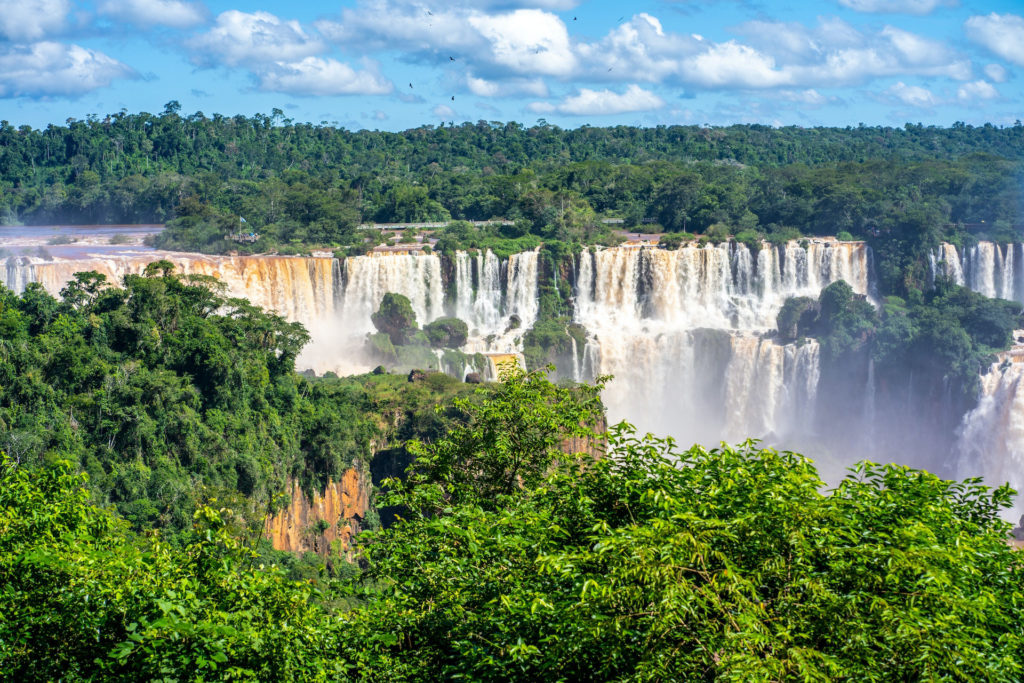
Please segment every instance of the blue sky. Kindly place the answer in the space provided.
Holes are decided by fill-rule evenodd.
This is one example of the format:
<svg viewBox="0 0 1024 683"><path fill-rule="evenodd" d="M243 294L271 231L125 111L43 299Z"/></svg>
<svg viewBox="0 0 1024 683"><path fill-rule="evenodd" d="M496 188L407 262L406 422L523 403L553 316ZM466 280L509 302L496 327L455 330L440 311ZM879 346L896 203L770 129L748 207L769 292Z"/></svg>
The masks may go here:
<svg viewBox="0 0 1024 683"><path fill-rule="evenodd" d="M644 0L632 3L597 0L349 0L342 2L231 2L219 0L0 0L0 119L37 126L123 110L160 112L169 100L179 100L183 113L268 114L277 107L293 120L360 128L396 130L444 121L513 120L530 124L541 118L562 126L763 123L773 125L901 125L906 122L945 125L958 121L1011 125L1024 114L1024 4L1019 0L976 2L969 0L819 0L815 2Z"/></svg>

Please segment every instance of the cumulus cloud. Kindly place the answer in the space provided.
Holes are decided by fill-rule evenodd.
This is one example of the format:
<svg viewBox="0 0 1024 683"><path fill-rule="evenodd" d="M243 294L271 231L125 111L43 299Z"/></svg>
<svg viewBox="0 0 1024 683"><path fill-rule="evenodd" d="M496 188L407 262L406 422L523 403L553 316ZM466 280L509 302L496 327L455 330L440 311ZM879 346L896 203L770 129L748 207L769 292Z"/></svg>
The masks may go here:
<svg viewBox="0 0 1024 683"><path fill-rule="evenodd" d="M774 58L759 52L753 48L733 41L713 45L705 51L681 61L681 78L685 81L707 87L719 87L769 88L783 85L792 85L795 79L792 74L777 69Z"/></svg>
<svg viewBox="0 0 1024 683"><path fill-rule="evenodd" d="M960 86L957 91L957 98L963 102L973 102L996 99L1000 96L998 90L991 84L984 80L971 81Z"/></svg>
<svg viewBox="0 0 1024 683"><path fill-rule="evenodd" d="M571 115L611 115L632 112L647 111L663 107L666 103L659 96L634 84L629 86L625 92L621 94L607 89L597 91L585 88L580 90L578 94L567 97L557 105L539 102L532 103L528 106L533 112L544 113L555 112Z"/></svg>
<svg viewBox="0 0 1024 683"><path fill-rule="evenodd" d="M495 64L517 73L527 73L547 75L566 76L574 72L576 65L576 57L571 49L568 31L562 21L554 15L540 10L517 10L510 13L491 16L476 13L468 17L468 24L478 32L490 47L491 57Z"/></svg>
<svg viewBox="0 0 1024 683"><path fill-rule="evenodd" d="M901 81L884 91L884 95L903 104L919 108L930 108L938 104L938 100L931 91L924 87L912 85L908 85Z"/></svg>
<svg viewBox="0 0 1024 683"><path fill-rule="evenodd" d="M214 27L186 42L186 46L193 51L192 61L200 66L243 66L264 63L281 63L294 62L323 51L325 47L322 41L306 33L298 22L293 20L283 20L272 14L260 11L249 13L233 10L222 12L217 18Z"/></svg>
<svg viewBox="0 0 1024 683"><path fill-rule="evenodd" d="M376 95L387 94L393 91L394 85L380 74L376 65L368 62L363 70L355 70L347 64L328 58L320 58L311 56L294 63L278 62L268 66L259 73L259 86L262 90L300 95L326 96L347 95Z"/></svg>
<svg viewBox="0 0 1024 683"><path fill-rule="evenodd" d="M432 110L432 113L440 118L451 119L455 118L456 112L450 107L444 104L435 106Z"/></svg>
<svg viewBox="0 0 1024 683"><path fill-rule="evenodd" d="M1002 15L994 12L988 15L971 16L965 23L966 34L969 39L983 46L995 54L1015 64L1024 66L1024 17L1007 13Z"/></svg>
<svg viewBox="0 0 1024 683"><path fill-rule="evenodd" d="M468 75L466 79L466 86L472 94L484 97L501 97L521 95L530 95L536 97L547 97L549 93L548 87L542 78L531 79L513 78L498 80L489 80Z"/></svg>
<svg viewBox="0 0 1024 683"><path fill-rule="evenodd" d="M174 28L188 28L202 23L206 18L206 12L201 5L180 0L103 0L97 7L99 13L109 15L117 20L141 26L168 26Z"/></svg>
<svg viewBox="0 0 1024 683"><path fill-rule="evenodd" d="M992 63L984 66L984 72L989 79L995 82L1000 83L1005 82L1008 77L1007 70L1001 65Z"/></svg>
<svg viewBox="0 0 1024 683"><path fill-rule="evenodd" d="M852 10L869 13L903 13L917 15L924 15L930 13L939 7L953 7L959 4L956 0L839 0L839 4Z"/></svg>
<svg viewBox="0 0 1024 683"><path fill-rule="evenodd" d="M5 2L0 17L0 35L14 42L34 41L63 29L70 9L69 0L20 0L16 2Z"/></svg>
<svg viewBox="0 0 1024 683"><path fill-rule="evenodd" d="M639 13L597 42L577 44L576 50L592 78L637 78L649 82L675 82L713 89L797 87L858 84L878 77L908 75L942 76L965 81L971 77L970 62L943 44L891 26L874 33L863 33L838 18L821 19L816 26L765 20L746 22L734 30L745 39L722 42L708 41L699 36L666 32L656 17Z"/></svg>
<svg viewBox="0 0 1024 683"><path fill-rule="evenodd" d="M568 76L576 70L577 64L567 28L560 18L550 12L539 9L518 9L489 13L476 8L448 5L435 11L400 0L369 0L355 8L342 10L341 21L321 20L314 25L327 39L350 48L357 45L372 49L394 49L396 45L421 61L449 62L451 57L459 56L458 68L468 63L477 76L485 78L497 75L545 75Z"/></svg>
<svg viewBox="0 0 1024 683"><path fill-rule="evenodd" d="M26 46L16 46L0 54L0 97L38 97L59 96L74 97L109 85L114 80L120 78L134 78L138 75L128 66L102 53L76 45L69 45L45 41Z"/></svg>
<svg viewBox="0 0 1024 683"><path fill-rule="evenodd" d="M820 18L814 26L766 20L751 21L734 28L741 38L716 42L693 33L676 33L666 30L658 18L642 11L617 24L604 35L591 39L573 36L561 18L539 6L499 9L492 3L461 1L433 10L415 0L362 0L354 7L343 9L337 20L322 20L314 24L323 37L350 50L401 50L407 60L440 64L459 70L459 77L474 94L491 97L528 93L540 97L545 80L665 84L703 89L789 89L795 91L834 86L863 84L877 78L928 76L967 81L972 78L970 61L945 44L893 26L864 32L837 18Z"/></svg>

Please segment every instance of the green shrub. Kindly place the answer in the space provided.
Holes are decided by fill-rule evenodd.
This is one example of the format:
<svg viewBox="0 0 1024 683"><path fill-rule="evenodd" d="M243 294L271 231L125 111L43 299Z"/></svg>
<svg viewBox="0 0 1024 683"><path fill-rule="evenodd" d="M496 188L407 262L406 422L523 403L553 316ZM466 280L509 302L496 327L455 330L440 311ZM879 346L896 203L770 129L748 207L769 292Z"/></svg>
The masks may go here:
<svg viewBox="0 0 1024 683"><path fill-rule="evenodd" d="M423 330L431 346L435 348L449 348L454 349L462 346L466 342L468 335L468 325L459 318L448 317L438 319L424 326Z"/></svg>

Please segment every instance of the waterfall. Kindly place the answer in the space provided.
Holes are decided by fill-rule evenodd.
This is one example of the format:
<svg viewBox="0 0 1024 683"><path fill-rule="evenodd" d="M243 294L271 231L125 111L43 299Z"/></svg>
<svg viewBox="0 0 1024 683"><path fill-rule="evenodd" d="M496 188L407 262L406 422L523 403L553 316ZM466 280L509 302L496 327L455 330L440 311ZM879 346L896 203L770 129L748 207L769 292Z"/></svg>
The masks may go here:
<svg viewBox="0 0 1024 683"><path fill-rule="evenodd" d="M939 277L945 277L958 284L988 296L1012 300L1024 303L1024 264L1017 254L1018 250L1024 250L1024 246L1015 244L999 244L983 241L960 252L951 244L942 244L929 256L930 274L933 282Z"/></svg>
<svg viewBox="0 0 1024 683"><path fill-rule="evenodd" d="M22 257L9 259L2 271L4 285L19 293L31 282L38 282L56 296L77 271L98 271L117 285L127 274L141 274L149 263L163 258L174 263L177 273L213 276L224 284L227 297L247 298L254 304L306 325L312 338L297 360L298 367L346 374L367 371L376 364L362 354L365 335L375 331L370 316L378 308L385 293L394 292L408 297L420 326L445 315L445 290L440 256L435 254L377 253L344 259L266 256L208 256L167 252L144 252L127 255L98 256L84 259L45 259ZM456 255L454 273L454 313L467 322L473 333L464 351L517 353L522 335L535 321L538 313L538 252L513 255L506 263L507 283L502 280L502 262L490 250L473 255L461 251ZM512 314L522 321L518 329L508 330Z"/></svg>
<svg viewBox="0 0 1024 683"><path fill-rule="evenodd" d="M870 294L870 251L867 245L814 239L806 244L764 245L753 254L744 244L686 245L677 250L638 248L599 249L581 253L575 295L575 320L590 332L581 367L572 369L577 376L614 375L604 396L612 421L629 417L642 430L671 434L682 440L712 442L756 436L782 437L812 431L819 373L818 344L781 345L762 335L774 330L777 313L788 296L817 296L823 286L843 278L860 294Z"/></svg>
<svg viewBox="0 0 1024 683"><path fill-rule="evenodd" d="M982 476L987 483L994 486L1008 482L1017 492L1024 491L1024 381L1024 363L1005 361L994 363L989 372L983 378L977 406L963 417L958 433L957 451L958 455L957 478ZM1014 520L1022 513L1022 497L1018 496L1016 508L1012 512Z"/></svg>
<svg viewBox="0 0 1024 683"><path fill-rule="evenodd" d="M508 279L506 299L509 315L518 315L522 328L527 329L533 325L537 318L539 309L538 288L538 275L539 249L528 252L510 255L508 262Z"/></svg>

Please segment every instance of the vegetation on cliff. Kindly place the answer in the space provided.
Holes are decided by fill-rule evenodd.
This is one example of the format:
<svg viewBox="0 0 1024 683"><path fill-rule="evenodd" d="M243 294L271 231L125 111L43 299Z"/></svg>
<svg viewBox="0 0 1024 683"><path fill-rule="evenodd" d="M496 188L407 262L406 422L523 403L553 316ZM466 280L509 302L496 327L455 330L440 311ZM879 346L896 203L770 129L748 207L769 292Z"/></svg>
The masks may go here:
<svg viewBox="0 0 1024 683"><path fill-rule="evenodd" d="M821 343L825 368L858 365L853 359L859 354L867 354L890 384L905 386L907 378L916 375L920 384L940 381L956 391L957 401L966 405L976 398L979 374L985 372L994 359L994 354L1007 348L1013 343L1012 331L1024 325L1021 304L1001 299L993 299L940 278L933 288L918 294L910 302L891 295L878 310L862 296L858 296L845 281L836 281L823 289L817 302L807 297L794 297L787 300L778 316L778 329L783 342L806 336L816 337Z"/></svg>
<svg viewBox="0 0 1024 683"><path fill-rule="evenodd" d="M44 468L61 459L71 462L73 470L87 472L95 501L110 505L137 529L163 528L170 538L191 526L193 511L213 497L230 504L257 530L268 512L278 507L288 480L298 480L306 491L318 490L350 466L368 467L374 446L386 442L402 426L412 426L401 438L437 432L434 405L467 388L448 376L426 383L408 383L404 377L375 376L346 379L309 379L294 374L294 360L308 336L302 326L265 312L242 300L224 298L212 278L175 275L171 263L157 262L141 276L127 275L122 287L113 286L97 273L79 273L57 300L32 283L20 297L0 287L0 449L22 468Z"/></svg>

